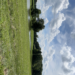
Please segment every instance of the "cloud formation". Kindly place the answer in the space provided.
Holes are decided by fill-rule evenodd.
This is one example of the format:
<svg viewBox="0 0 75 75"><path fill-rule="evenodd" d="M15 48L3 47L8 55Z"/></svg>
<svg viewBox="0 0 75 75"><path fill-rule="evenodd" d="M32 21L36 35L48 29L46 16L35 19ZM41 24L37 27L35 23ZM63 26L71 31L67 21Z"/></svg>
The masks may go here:
<svg viewBox="0 0 75 75"><path fill-rule="evenodd" d="M54 50L52 45L50 48L49 44L45 44L47 37L45 37L43 30L41 31L38 33L37 33L39 38L36 40L38 40L41 47L41 48L43 59L42 63L43 61L43 71L45 74L47 67L48 69L49 61L51 61L53 58L54 53L55 55L55 50ZM48 48L45 48L46 47Z"/></svg>
<svg viewBox="0 0 75 75"><path fill-rule="evenodd" d="M45 25L49 22L47 18L44 20L44 23Z"/></svg>
<svg viewBox="0 0 75 75"><path fill-rule="evenodd" d="M62 67L63 73L67 75L71 74L71 75L75 73L75 66L74 68L72 64L75 62L75 58L71 53L71 49L72 51L71 47L67 46L63 46L60 52L62 60Z"/></svg>
<svg viewBox="0 0 75 75"><path fill-rule="evenodd" d="M66 18L65 17L63 13L59 13L57 17L53 18L51 22L50 23L50 32L49 43L51 42L58 33L60 33L60 30L59 29L62 24L63 20L64 22Z"/></svg>
<svg viewBox="0 0 75 75"><path fill-rule="evenodd" d="M69 34L65 33L65 34L60 33L57 37L57 41L61 44L66 43L67 39L67 35Z"/></svg>
<svg viewBox="0 0 75 75"><path fill-rule="evenodd" d="M48 9L49 9L49 5L47 6L45 6L45 4L43 0L38 0L37 3L37 8L41 10L41 13L40 18L46 19L46 15L45 15Z"/></svg>
<svg viewBox="0 0 75 75"><path fill-rule="evenodd" d="M48 69L49 63L53 58L54 53L55 55L55 51L52 46L50 47L49 48L48 53L46 52L44 52L43 57L44 58L43 61L43 66L44 64L43 68L45 69L43 71L45 74L47 67Z"/></svg>
<svg viewBox="0 0 75 75"><path fill-rule="evenodd" d="M70 10L72 11L68 10L67 14L69 11L74 13L74 14L68 14L64 15L66 16L66 22L71 30L70 35L74 40L75 38L75 17L74 17L75 13L73 11L75 10L75 7L74 9Z"/></svg>
<svg viewBox="0 0 75 75"><path fill-rule="evenodd" d="M59 28L63 25L62 24L64 20L65 22L66 18L64 15L64 13L62 13L63 9L67 9L69 4L69 1L67 0L38 0L37 5L38 8L41 9L41 13L42 12L40 16L42 18L45 20L45 25L50 21L48 32L47 35L45 31L44 33L44 30L40 31L38 34L39 37L38 40L41 47L43 58L43 74L46 75L47 74L48 75L46 71L49 65L51 60L52 60L52 62L56 63L57 65L57 61L55 62L51 59L53 59L53 55L55 54L55 49L52 48L54 47L50 47L50 45L55 37L60 33L60 32ZM61 51L62 63L63 63L62 66L63 75L66 74L67 75L69 72L69 75L73 71L73 67L69 66L66 66L66 61L67 63L71 64L75 61L71 61L73 60L73 57L69 50L68 55L70 52L70 56L69 57L69 58L65 56L64 57L64 53L63 50L64 46ZM53 20L49 20L46 15L47 10L49 10L49 7L52 7L52 10L51 10L54 15L55 16L51 19ZM58 69L56 72L57 74L56 75L60 74L59 73ZM61 65L60 63L59 70L61 66ZM55 75L55 74L51 72L53 75ZM58 67L55 67L56 70ZM50 13L47 14L50 15ZM61 42L61 40L58 41ZM70 70L70 67L72 68ZM58 56L57 53L56 55Z"/></svg>
<svg viewBox="0 0 75 75"><path fill-rule="evenodd" d="M59 13L57 12L64 10L62 9L67 9L69 4L69 1L67 0L45 0L45 5L47 6L48 5L52 6L52 12L55 13Z"/></svg>

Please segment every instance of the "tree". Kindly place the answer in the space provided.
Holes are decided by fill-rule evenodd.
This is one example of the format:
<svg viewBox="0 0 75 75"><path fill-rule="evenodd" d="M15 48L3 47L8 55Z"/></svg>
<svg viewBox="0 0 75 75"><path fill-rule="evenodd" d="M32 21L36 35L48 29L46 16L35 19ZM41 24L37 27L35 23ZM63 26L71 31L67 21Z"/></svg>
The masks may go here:
<svg viewBox="0 0 75 75"><path fill-rule="evenodd" d="M31 15L34 16L39 16L40 13L41 15L41 10L36 8L37 9L32 9L31 11Z"/></svg>
<svg viewBox="0 0 75 75"><path fill-rule="evenodd" d="M36 49L41 50L41 49L38 42L36 41L34 41L34 42Z"/></svg>
<svg viewBox="0 0 75 75"><path fill-rule="evenodd" d="M41 53L41 51L37 49L34 49L33 51L33 55L37 54L36 55L42 54Z"/></svg>
<svg viewBox="0 0 75 75"><path fill-rule="evenodd" d="M41 75L41 71L36 70L32 70L32 75Z"/></svg>
<svg viewBox="0 0 75 75"><path fill-rule="evenodd" d="M38 36L36 32L34 30L34 44L37 40Z"/></svg>
<svg viewBox="0 0 75 75"><path fill-rule="evenodd" d="M39 55L33 55L32 62L33 66L34 65L38 63L40 62L38 61L42 61L42 55L41 54Z"/></svg>
<svg viewBox="0 0 75 75"><path fill-rule="evenodd" d="M39 32L40 30L44 29L45 26L41 23L36 21L36 22L33 23L32 27L35 32Z"/></svg>
<svg viewBox="0 0 75 75"><path fill-rule="evenodd" d="M44 24L44 19L40 18L42 19L38 18L37 21L38 22L40 22L43 26Z"/></svg>

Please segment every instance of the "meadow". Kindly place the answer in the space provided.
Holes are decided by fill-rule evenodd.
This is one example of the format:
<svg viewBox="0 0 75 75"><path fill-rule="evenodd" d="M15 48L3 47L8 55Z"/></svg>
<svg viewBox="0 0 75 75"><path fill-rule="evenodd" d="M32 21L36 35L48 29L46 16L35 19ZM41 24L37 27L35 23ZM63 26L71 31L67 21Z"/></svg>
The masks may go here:
<svg viewBox="0 0 75 75"><path fill-rule="evenodd" d="M31 65L32 61L31 62L32 54L33 44L34 31L31 28L30 32L31 30L31 52L30 50L29 32L28 16L27 4L27 0L0 0L0 75L31 75L32 73L31 69Z"/></svg>

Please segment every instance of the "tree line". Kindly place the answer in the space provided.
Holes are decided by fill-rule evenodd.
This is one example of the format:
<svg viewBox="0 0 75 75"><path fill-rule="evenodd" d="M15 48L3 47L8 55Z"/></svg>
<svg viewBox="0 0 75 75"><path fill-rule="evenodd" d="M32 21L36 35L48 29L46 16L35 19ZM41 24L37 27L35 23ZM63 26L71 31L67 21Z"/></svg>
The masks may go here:
<svg viewBox="0 0 75 75"><path fill-rule="evenodd" d="M42 18L39 18L40 13L41 15L41 10L36 8L31 8L31 12L32 20L31 19L32 24L31 27L34 31L34 42L33 51L32 55L33 53L32 60L32 75L42 75L42 66L43 68L42 59L43 59L41 53L41 49L39 44L37 40L38 37L37 32L38 32L43 29L45 28L44 21Z"/></svg>
<svg viewBox="0 0 75 75"><path fill-rule="evenodd" d="M41 49L39 44L37 40L38 35L36 34L38 33L34 32L34 43L33 50L32 63L32 75L42 75L42 66L43 68L42 62L42 58L43 60L41 53Z"/></svg>

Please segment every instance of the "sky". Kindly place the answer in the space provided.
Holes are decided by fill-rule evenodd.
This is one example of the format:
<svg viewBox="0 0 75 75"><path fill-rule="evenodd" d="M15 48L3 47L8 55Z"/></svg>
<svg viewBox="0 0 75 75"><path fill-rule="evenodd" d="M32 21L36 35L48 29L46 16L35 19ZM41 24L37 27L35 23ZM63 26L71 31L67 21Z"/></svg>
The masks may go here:
<svg viewBox="0 0 75 75"><path fill-rule="evenodd" d="M38 40L39 43L42 51L43 61L42 60L43 66L43 70L42 75L75 75L75 0L37 0L37 8L41 10L40 18L43 18L45 23L44 22L45 27L46 28L37 33L39 37Z"/></svg>

